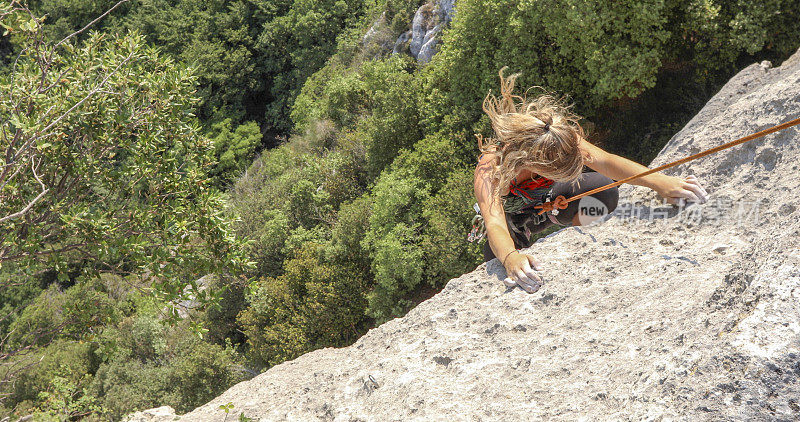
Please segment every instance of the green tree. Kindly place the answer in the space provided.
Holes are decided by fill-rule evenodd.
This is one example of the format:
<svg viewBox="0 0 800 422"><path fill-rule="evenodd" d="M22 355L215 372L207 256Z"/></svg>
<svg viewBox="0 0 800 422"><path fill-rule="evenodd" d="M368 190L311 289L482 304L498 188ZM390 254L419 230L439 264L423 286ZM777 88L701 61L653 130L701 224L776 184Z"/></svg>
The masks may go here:
<svg viewBox="0 0 800 422"><path fill-rule="evenodd" d="M289 113L294 101L307 78L323 66L328 58L335 52L337 35L342 32L344 28L365 26L364 16L365 6L363 1L325 0L320 1L298 0L292 2L286 13L265 23L258 39L258 48L265 52L264 61L271 82L265 118L267 126L281 133L289 133L292 129Z"/></svg>
<svg viewBox="0 0 800 422"><path fill-rule="evenodd" d="M113 11L94 24L96 30L112 26L123 16L139 5L130 0L109 0L87 1L63 0L30 0L26 2L35 15L46 16L46 23L43 29L48 40L60 40L79 30L108 11ZM82 38L80 33L77 38Z"/></svg>
<svg viewBox="0 0 800 422"><path fill-rule="evenodd" d="M86 374L74 381L69 378L76 372L63 363L53 374L48 374L50 383L49 387L39 392L37 398L40 403L33 414L35 420L59 422L84 417L90 414L102 415L107 412L98 402L97 398L87 393L87 386L92 378L91 374Z"/></svg>
<svg viewBox="0 0 800 422"><path fill-rule="evenodd" d="M92 279L75 285L63 291L56 284L52 284L37 297L35 301L26 308L10 327L7 347L16 348L30 345L45 346L56 338L67 338L75 340L81 340L107 325L112 325L120 320L121 316L114 298L110 297L101 279Z"/></svg>
<svg viewBox="0 0 800 422"><path fill-rule="evenodd" d="M364 296L366 288L365 281L345 268L326 264L320 260L320 243L306 241L297 251L295 256L285 262L285 273L277 278L265 278L254 283L248 295L251 306L240 314L239 322L247 336L250 356L263 364L271 366L318 348L331 346L338 347L348 344L359 336L364 328L366 300Z"/></svg>
<svg viewBox="0 0 800 422"><path fill-rule="evenodd" d="M424 222L422 215L422 206L430 193L430 186L418 177L408 172L406 167L393 172L384 172L379 178L373 191L374 201L368 230L362 242L362 246L369 254L375 279L375 285L368 295L369 303L368 314L380 323L405 313L413 303L403 297L422 282L424 265L423 252L419 242Z"/></svg>
<svg viewBox="0 0 800 422"><path fill-rule="evenodd" d="M182 324L172 328L164 327L151 311L142 310L134 316L125 319L117 326L108 328L96 342L110 351L103 362L99 364L87 389L88 394L97 398L97 403L107 410L109 420L120 420L124 414L139 410L165 405L171 406L179 412L184 413L209 401L234 384L245 379L244 374L238 370L238 355L230 344L222 345L210 344L194 335Z"/></svg>
<svg viewBox="0 0 800 422"><path fill-rule="evenodd" d="M98 363L92 353L94 346L90 343L61 339L53 342L48 347L15 356L5 365L14 365L22 368L21 373L15 378L8 401L20 416L42 410L46 413L53 410L54 401L61 401L62 408L68 415L75 411L80 411L84 404L91 404L91 399L81 391L91 380L91 375L97 368ZM69 409L70 405L76 405L80 408Z"/></svg>
<svg viewBox="0 0 800 422"><path fill-rule="evenodd" d="M363 195L351 201L342 204L337 214L337 220L331 230L331 235L324 251L325 260L337 266L353 268L356 273L361 274L364 279L370 279L370 259L367 253L363 248L361 242L369 228L369 222L373 207L371 195Z"/></svg>
<svg viewBox="0 0 800 422"><path fill-rule="evenodd" d="M261 146L262 135L257 124L251 121L237 126L233 131L230 117L213 125L208 136L212 139L214 146L214 153L217 163L209 173L215 178L215 184L222 188L226 187L239 177L244 170L252 161L255 157L255 152Z"/></svg>
<svg viewBox="0 0 800 422"><path fill-rule="evenodd" d="M211 187L207 173L213 164L210 140L201 136L193 112L196 79L188 68L158 54L157 48L145 47L142 36L134 33L122 36L92 33L82 45L75 45L73 38L50 44L41 34L41 21L28 14L15 2L0 9L1 25L12 30L23 49L12 73L0 75L0 152L0 262L15 261L29 273L54 267L60 279L66 278L68 266L76 262L84 273L143 273L152 281L153 293L167 299L184 298L186 281L210 272L241 271L247 264L222 212L224 199ZM204 301L210 296L202 291L198 299Z"/></svg>
<svg viewBox="0 0 800 422"><path fill-rule="evenodd" d="M671 33L668 44L668 60L674 65L697 67L698 75L703 78L712 77L722 71L726 74L737 71L737 60L742 54L751 55L761 52L771 59L785 57L797 49L797 40L800 35L800 6L797 2L789 0L774 0L755 2L749 2L737 0L691 0L687 1L669 1L665 3L669 11L667 27Z"/></svg>
<svg viewBox="0 0 800 422"><path fill-rule="evenodd" d="M151 43L160 47L175 60L196 67L199 91L198 115L204 123L218 122L230 117L235 126L248 120L263 121L263 93L269 86L265 68L258 64L262 61L263 53L256 44L261 25L278 14L285 13L285 8L281 2L257 2L245 0L219 0L209 1L187 0L133 0L128 13L108 25L108 31L136 30L143 32Z"/></svg>
<svg viewBox="0 0 800 422"><path fill-rule="evenodd" d="M422 137L416 92L419 88L413 72L415 65L410 57L395 55L385 59L365 62L355 71L345 71L333 66L324 68L311 77L296 101L292 111L296 131L306 131L312 122L322 119L329 119L340 128L354 131L366 148L366 166L369 178L374 179L395 157L403 148L409 148Z"/></svg>
<svg viewBox="0 0 800 422"><path fill-rule="evenodd" d="M454 170L446 174L446 181L435 195L428 198L423 208L423 216L427 222L422 242L425 264L425 279L433 288L440 289L449 280L471 271L482 262L482 243L469 243L465 239L471 228L471 220L474 215L472 206L475 202L473 187L474 168L467 167Z"/></svg>
<svg viewBox="0 0 800 422"><path fill-rule="evenodd" d="M40 279L31 280L24 277L20 277L19 272L13 264L9 263L0 271L0 286L4 286L0 291L0 333L9 333L8 328L19 316L24 308L34 301L42 291Z"/></svg>
<svg viewBox="0 0 800 422"><path fill-rule="evenodd" d="M230 213L237 218L235 226L237 234L248 240L247 250L256 267L253 276L278 276L282 271L282 263L285 258L284 247L290 229L304 223L314 226L312 216L291 208L293 203L313 213L313 204L306 204L301 200L305 197L309 199L314 197L317 185L307 179L316 177L313 156L297 154L287 144L282 146L266 151L251 164L243 177L236 181L230 192Z"/></svg>

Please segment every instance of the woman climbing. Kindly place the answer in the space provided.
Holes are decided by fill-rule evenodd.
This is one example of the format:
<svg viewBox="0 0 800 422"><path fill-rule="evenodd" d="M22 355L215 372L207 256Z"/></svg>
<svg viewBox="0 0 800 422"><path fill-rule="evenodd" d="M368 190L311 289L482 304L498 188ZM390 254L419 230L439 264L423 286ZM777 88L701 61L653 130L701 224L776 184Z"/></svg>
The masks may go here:
<svg viewBox="0 0 800 422"><path fill-rule="evenodd" d="M504 66L500 71L501 95L499 99L489 93L483 103L483 110L489 116L496 138L484 139L477 134L481 155L475 170L474 191L485 226L487 241L484 245L484 261L499 257L509 276L503 281L509 288L518 285L531 294L541 286L541 278L535 273L543 267L533 256L518 251L531 245L531 236L553 225L566 226L587 224L613 211L618 201L618 188L608 189L569 203L566 209L541 213L536 207L561 195L569 197L645 171L647 167L606 151L588 142L575 114L561 100L545 94L530 101L524 97L512 94L517 73L503 78ZM630 182L653 189L669 203L680 205L685 201L705 203L708 194L693 175L683 179L658 173L653 173Z"/></svg>

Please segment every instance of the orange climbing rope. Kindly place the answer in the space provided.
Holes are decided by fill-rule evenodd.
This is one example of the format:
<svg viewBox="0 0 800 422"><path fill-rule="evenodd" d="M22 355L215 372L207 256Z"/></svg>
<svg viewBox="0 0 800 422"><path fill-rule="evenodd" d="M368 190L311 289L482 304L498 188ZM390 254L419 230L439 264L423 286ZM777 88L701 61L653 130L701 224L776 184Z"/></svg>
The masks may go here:
<svg viewBox="0 0 800 422"><path fill-rule="evenodd" d="M568 203L589 195L615 187L641 177L666 169L700 158L764 136L800 124L800 118L798 118L775 126L701 152L684 158L643 172L600 187L574 196L567 199L562 195L560 195L552 201L546 202L540 205L535 206L535 208L542 208L539 214L556 209L565 209Z"/></svg>

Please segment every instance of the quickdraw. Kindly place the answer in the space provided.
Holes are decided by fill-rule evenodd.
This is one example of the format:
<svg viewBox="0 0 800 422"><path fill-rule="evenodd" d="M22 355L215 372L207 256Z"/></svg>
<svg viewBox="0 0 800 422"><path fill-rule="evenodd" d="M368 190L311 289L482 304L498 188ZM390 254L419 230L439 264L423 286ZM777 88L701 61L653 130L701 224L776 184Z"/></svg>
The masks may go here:
<svg viewBox="0 0 800 422"><path fill-rule="evenodd" d="M472 220L472 228L468 235L467 240L470 242L474 242L482 240L486 235L486 230L484 220L480 212L480 208L476 202L473 207L476 213Z"/></svg>

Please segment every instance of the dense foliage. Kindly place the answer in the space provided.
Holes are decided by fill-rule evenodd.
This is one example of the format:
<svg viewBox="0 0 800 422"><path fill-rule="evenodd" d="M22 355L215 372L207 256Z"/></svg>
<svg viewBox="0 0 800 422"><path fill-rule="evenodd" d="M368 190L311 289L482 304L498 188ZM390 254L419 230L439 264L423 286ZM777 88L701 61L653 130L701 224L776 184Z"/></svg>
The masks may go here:
<svg viewBox="0 0 800 422"><path fill-rule="evenodd" d="M98 28L110 33L132 30L142 31L152 43L177 60L197 66L200 89L198 115L205 122L217 122L231 117L234 126L247 121L257 121L263 131L271 136L266 145L272 147L273 137L286 134L292 129L288 113L294 99L308 77L324 65L326 60L336 49L338 35L347 29L360 26L369 5L362 1L326 0L322 1L184 0L126 0L114 14L98 24ZM86 1L64 0L38 0L33 4L39 12L48 15L52 25L47 29L54 38L62 37L80 28L115 4L117 0Z"/></svg>
<svg viewBox="0 0 800 422"><path fill-rule="evenodd" d="M193 335L184 323L168 329L158 321L159 302L138 293L130 284L136 281L110 276L99 278L63 289L53 284L40 295L11 326L11 346L27 340L27 333L38 325L65 326L60 333L51 333L55 338L37 338L43 346L14 356L5 362L5 367L27 367L14 382L10 403L21 413L34 413L36 420L49 420L51 416L76 417L89 414L109 420L118 420L132 409L169 405L186 412L223 392L225 387L243 379L244 373L236 368L237 355L232 346L211 344Z"/></svg>
<svg viewBox="0 0 800 422"><path fill-rule="evenodd" d="M96 394L87 390L105 361L127 366L132 359L113 340L107 349L103 339L125 324L137 307L122 299L128 291L161 304L147 315L163 331L163 322L179 323L177 303L194 302L199 307L216 304L226 286L201 285L195 280L207 273L236 277L249 265L240 240L232 234L222 195L211 185L214 151L212 142L201 134L194 113L196 84L192 69L160 54L137 33L111 34L93 32L78 44L72 35L57 42L43 36L41 21L18 2L0 4L0 22L19 49L11 67L0 75L0 237L0 296L4 301L0 341L0 400L16 404L17 410L43 413L36 417L75 417L90 414L117 414L131 409L132 401L126 399L114 406L103 404L113 395L103 389ZM195 321L184 322L173 336L186 344L175 346L164 374L185 371L163 380L164 389L175 392L175 405L197 404L210 398L231 381L232 349L218 353L210 343L195 344L206 329ZM112 292L99 278L112 274L126 276L124 285L116 285ZM154 405L165 397L164 393L138 394ZM177 385L198 382L196 389L177 389ZM206 349L197 356L187 355L189 348ZM210 378L226 380L222 385Z"/></svg>
<svg viewBox="0 0 800 422"><path fill-rule="evenodd" d="M29 50L14 64L26 40L20 31L0 38L0 83L5 94L0 115L7 134L17 130L32 139L108 76L103 88L77 107L82 111L46 130L55 134L35 143L33 159L7 188L0 187L0 211L17 212L41 192L37 179L77 181L63 192L51 189L28 211L30 216L0 227L0 255L19 257L0 269L0 336L0 362L8 375L0 374L0 405L18 415L117 418L131 410L170 404L181 412L202 403L242 378L314 349L348 345L373 326L400 315L482 261L481 245L465 242L472 214L476 134L491 135L479 104L490 89L496 92L502 65L520 73L519 90L535 85L570 96L593 142L645 164L733 73L756 60L780 62L799 46L800 4L789 0L754 2L720 0L562 1L557 8L546 2L459 0L454 19L441 35L440 51L424 67L406 52L391 55L387 44L409 29L414 12L426 0L335 1L199 0L36 0L32 8L48 15L41 44L69 36L113 6L112 13L57 48L52 66L44 74ZM212 294L217 305L189 311L190 319L171 329L158 324L179 294L190 305ZM3 23L18 28L31 18L9 13ZM378 38L363 37L375 22L381 22ZM143 293L149 288L165 293L159 299ZM247 279L235 276L233 269L246 270ZM20 381L9 390L9 375ZM20 109L21 98L34 106ZM42 73L47 91L39 92ZM45 355L39 365L25 366Z"/></svg>
<svg viewBox="0 0 800 422"><path fill-rule="evenodd" d="M94 33L78 48L69 41L51 46L37 40L36 21L30 19L28 33L16 31L28 47L16 58L13 71L0 76L0 114L6 118L0 125L0 148L5 158L0 161L0 262L16 261L29 275L51 267L61 279L70 278L69 265L77 265L85 272L147 273L157 291L170 301L182 293L184 277L195 277L210 272L241 269L246 263L222 213L222 197L209 187L210 142L200 134L192 114L193 77L186 68L158 55L155 48L144 46L141 35L111 36Z"/></svg>

